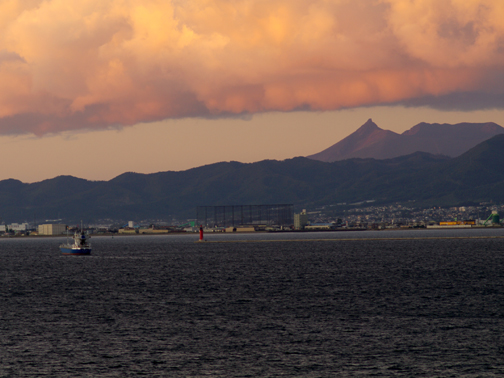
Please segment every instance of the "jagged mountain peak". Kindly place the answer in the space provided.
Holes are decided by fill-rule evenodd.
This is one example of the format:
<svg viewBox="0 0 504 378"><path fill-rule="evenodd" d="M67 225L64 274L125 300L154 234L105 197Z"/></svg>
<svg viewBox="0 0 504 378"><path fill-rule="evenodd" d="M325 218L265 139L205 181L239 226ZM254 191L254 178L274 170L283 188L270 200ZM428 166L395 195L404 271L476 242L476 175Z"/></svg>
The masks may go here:
<svg viewBox="0 0 504 378"><path fill-rule="evenodd" d="M382 130L383 129L379 128L377 124L373 122L371 118L370 118L358 129L357 129L356 133L363 134L372 132L380 130Z"/></svg>
<svg viewBox="0 0 504 378"><path fill-rule="evenodd" d="M342 160L355 157L360 157L364 158L380 156L379 158L390 158L395 156L388 156L386 150L388 141L396 139L400 135L388 130L381 129L371 118L354 132L339 142L319 153L309 156L307 158L328 162L333 162L338 160ZM368 153L369 149L373 152Z"/></svg>
<svg viewBox="0 0 504 378"><path fill-rule="evenodd" d="M330 162L358 157L364 158L387 159L409 154L419 151L435 154L441 154L453 157L458 156L478 144L498 134L504 134L504 128L492 122L483 123L433 124L421 122L401 134L379 128L370 118L365 124L347 137L323 151L306 157L311 159Z"/></svg>

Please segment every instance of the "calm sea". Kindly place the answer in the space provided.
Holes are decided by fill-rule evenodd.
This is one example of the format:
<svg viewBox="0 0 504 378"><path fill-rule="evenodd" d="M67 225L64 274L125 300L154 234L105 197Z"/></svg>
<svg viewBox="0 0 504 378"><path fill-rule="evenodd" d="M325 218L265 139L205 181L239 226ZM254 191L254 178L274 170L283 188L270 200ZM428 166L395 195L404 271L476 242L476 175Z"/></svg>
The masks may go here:
<svg viewBox="0 0 504 378"><path fill-rule="evenodd" d="M94 237L92 256L62 256L57 249L63 238L0 239L0 377L121 377L136 376L159 377L343 377L376 376L391 377L499 377L504 375L504 239L490 237L504 235L504 230L312 233L308 234L210 235L205 239L225 243L194 243L198 236Z"/></svg>

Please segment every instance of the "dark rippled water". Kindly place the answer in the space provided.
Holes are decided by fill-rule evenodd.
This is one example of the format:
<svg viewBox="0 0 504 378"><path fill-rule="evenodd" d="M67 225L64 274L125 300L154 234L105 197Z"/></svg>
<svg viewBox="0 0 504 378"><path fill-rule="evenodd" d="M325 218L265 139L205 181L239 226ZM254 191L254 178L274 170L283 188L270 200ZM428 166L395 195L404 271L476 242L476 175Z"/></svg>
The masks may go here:
<svg viewBox="0 0 504 378"><path fill-rule="evenodd" d="M429 377L495 377L504 375L504 239L459 239L365 240L372 233L337 235L361 238L357 240L196 244L193 237L151 237L93 238L93 256L61 256L57 248L62 239L0 240L0 377L125 377L130 376L173 377L232 376L236 377L283 376L308 377L380 376ZM302 234L306 238L320 238L321 234L314 235ZM415 235L441 235L424 233Z"/></svg>

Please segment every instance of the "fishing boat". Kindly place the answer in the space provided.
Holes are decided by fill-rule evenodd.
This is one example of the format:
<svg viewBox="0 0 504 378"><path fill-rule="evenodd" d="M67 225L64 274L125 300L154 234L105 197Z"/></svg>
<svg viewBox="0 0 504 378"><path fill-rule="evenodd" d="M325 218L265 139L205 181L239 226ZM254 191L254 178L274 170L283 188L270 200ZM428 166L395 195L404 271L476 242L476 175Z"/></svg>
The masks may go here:
<svg viewBox="0 0 504 378"><path fill-rule="evenodd" d="M67 243L60 245L60 249L63 255L91 255L91 244L87 241L90 237L84 233L82 226L81 227L81 232L76 231L73 237L74 242L73 244L69 243L68 238L68 229L67 232Z"/></svg>

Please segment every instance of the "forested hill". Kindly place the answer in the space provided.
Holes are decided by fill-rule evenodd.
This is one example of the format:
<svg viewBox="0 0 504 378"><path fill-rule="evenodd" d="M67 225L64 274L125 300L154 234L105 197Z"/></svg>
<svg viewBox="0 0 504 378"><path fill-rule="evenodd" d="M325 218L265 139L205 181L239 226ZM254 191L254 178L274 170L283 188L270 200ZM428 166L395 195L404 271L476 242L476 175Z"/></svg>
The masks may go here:
<svg viewBox="0 0 504 378"><path fill-rule="evenodd" d="M187 218L195 218L197 205L208 205L293 203L297 209L347 202L374 200L376 204L415 200L419 205L454 205L485 201L504 202L504 135L497 135L455 158L419 152L409 155L387 160L363 159L351 159L329 163L299 157L282 161L267 160L248 164L234 162L213 164L179 172L162 172L150 174L125 173L109 181L90 181L69 176L62 176L30 184L11 179L0 181L0 217L2 221L13 222L62 218L68 221L110 219L124 220Z"/></svg>

